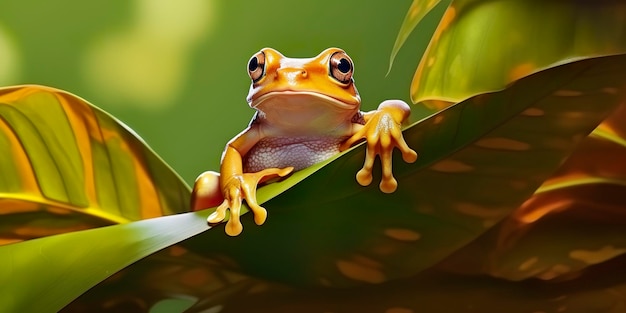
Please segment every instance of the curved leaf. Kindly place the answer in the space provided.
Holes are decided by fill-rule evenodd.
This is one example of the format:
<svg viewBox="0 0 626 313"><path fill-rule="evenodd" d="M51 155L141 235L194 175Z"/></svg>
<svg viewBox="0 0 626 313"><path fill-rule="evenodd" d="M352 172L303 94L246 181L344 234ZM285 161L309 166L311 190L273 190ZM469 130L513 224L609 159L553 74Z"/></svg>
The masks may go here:
<svg viewBox="0 0 626 313"><path fill-rule="evenodd" d="M452 275L431 270L406 280L398 280L383 284L344 289L296 288L267 283L220 270L216 271L216 265L195 257L189 258L184 252L166 250L139 262L111 279L108 288L98 286L66 308L61 312L147 312L165 301L179 301L189 308L183 311L188 313L199 312L335 312L340 313L361 312L365 313L396 312L479 312L492 313L507 312L516 313L565 311L575 313L600 312L619 312L626 302L626 276L617 274L623 269L626 259L622 257L592 267L580 277L573 281L558 282L513 282L484 277ZM159 312L183 312L167 310Z"/></svg>
<svg viewBox="0 0 626 313"><path fill-rule="evenodd" d="M6 312L56 312L93 286L128 265L144 257L187 238L209 229L206 222L207 212L174 215L118 225L45 237L8 245L0 246L0 257L3 261L3 265L0 269L0 302Z"/></svg>
<svg viewBox="0 0 626 313"><path fill-rule="evenodd" d="M503 91L474 97L451 107L417 123L405 131L406 140L421 155L416 163L407 166L398 159L394 163L400 187L393 195L382 195L375 186L359 187L347 173L356 173L364 156L364 149L354 149L338 158L302 171L297 174L310 177L267 203L270 215L264 227L254 227L250 216L244 217L245 233L224 245L221 232L212 232L190 239L187 243L192 250L213 258L225 257L234 261L238 269L258 277L304 285L343 286L383 282L413 275L432 266L497 223L525 201L561 163L574 147L589 133L623 100L626 82L626 55L620 55L579 61L549 69L522 79ZM293 177L278 184L273 184L259 190L259 196L268 199L266 192L274 192L294 183Z"/></svg>
<svg viewBox="0 0 626 313"><path fill-rule="evenodd" d="M123 124L84 100L64 91L42 86L28 85L0 89L0 156L0 216L0 244L13 242L70 231L90 228L187 211L190 191L184 182L139 138Z"/></svg>
<svg viewBox="0 0 626 313"><path fill-rule="evenodd" d="M540 282L511 282L490 278L453 275L430 270L407 280L398 280L383 284L344 289L296 288L267 283L220 270L216 271L216 264L194 257L189 259L187 253L178 258L182 251L166 250L139 262L111 279L108 288L98 286L61 312L146 312L157 307L157 300L183 302L188 308L183 312L335 312L339 313L360 312L366 313L395 312L483 312L487 313L506 312L514 313L567 311L574 313L601 312L619 312L625 303L626 293L626 281L624 275L615 275L623 269L626 259L622 257L592 267L580 277L573 281L544 283Z"/></svg>
<svg viewBox="0 0 626 313"><path fill-rule="evenodd" d="M411 87L411 100L416 103L424 101L428 105L440 108L474 95L485 92L499 90L519 78L556 64L583 57L618 54L626 51L626 3L620 0L587 1L543 0L509 0L505 1L455 0L447 9L416 71Z"/></svg>
<svg viewBox="0 0 626 313"><path fill-rule="evenodd" d="M411 33L425 16L436 6L442 1L440 0L434 0L430 1L420 0L414 0L411 5L403 21L392 50L390 57L388 73L391 70L395 57ZM447 0L441 5L448 5L452 0Z"/></svg>

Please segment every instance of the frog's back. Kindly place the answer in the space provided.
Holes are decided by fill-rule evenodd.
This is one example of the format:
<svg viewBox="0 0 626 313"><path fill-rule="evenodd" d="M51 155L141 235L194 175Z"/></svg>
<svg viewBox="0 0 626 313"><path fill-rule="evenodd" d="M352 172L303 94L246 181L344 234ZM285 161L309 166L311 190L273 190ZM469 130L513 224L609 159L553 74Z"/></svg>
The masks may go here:
<svg viewBox="0 0 626 313"><path fill-rule="evenodd" d="M314 137L267 137L260 140L246 155L244 159L244 172L256 172L264 169L273 167L280 168L292 166L296 171L328 159L338 153L340 144L345 141L348 137L338 137L316 136Z"/></svg>

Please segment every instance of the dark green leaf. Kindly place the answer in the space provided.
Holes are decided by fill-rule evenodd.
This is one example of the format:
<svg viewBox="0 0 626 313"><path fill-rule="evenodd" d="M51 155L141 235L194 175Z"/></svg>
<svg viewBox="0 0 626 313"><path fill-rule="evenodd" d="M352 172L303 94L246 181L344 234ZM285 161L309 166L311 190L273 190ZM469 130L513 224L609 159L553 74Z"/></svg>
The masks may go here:
<svg viewBox="0 0 626 313"><path fill-rule="evenodd" d="M626 156L626 137L616 134L626 134L626 105L622 105L579 145L569 158L552 177L545 181L538 191L509 217L472 243L449 257L439 268L459 273L472 274L487 274L512 280L535 278L546 280L560 280L575 277L590 266L607 261L626 252Z"/></svg>
<svg viewBox="0 0 626 313"><path fill-rule="evenodd" d="M312 175L286 192L265 204L270 213L267 222L261 227L254 226L249 215L244 218L244 234L225 243L223 234L212 232L193 238L188 244L192 249L209 257L224 256L235 261L238 268L252 275L294 284L344 286L381 282L413 275L430 267L492 227L518 207L556 170L576 145L592 131L623 100L626 81L626 56L621 55L579 61L549 69L519 80L504 91L480 95L455 105L416 124L405 131L407 142L421 154L416 163L409 165L397 159L394 164L400 188L392 195L381 194L376 186L358 187L353 177L364 157L364 149L358 147L320 169L321 165L302 171L297 175ZM278 193L294 182L294 178L262 188L258 193L268 199L266 192Z"/></svg>
<svg viewBox="0 0 626 313"><path fill-rule="evenodd" d="M270 291L247 295L244 302L238 297L222 303L220 313L254 312L261 313L287 313L291 312L312 313L323 312L346 313L358 312L363 313L450 313L504 313L553 312L584 313L622 313L626 305L626 275L615 275L621 273L626 263L626 258L622 258L592 268L575 281L546 283L537 281L513 282L484 277L451 275L434 271L429 271L407 280L396 281L378 285L346 289L310 289L304 288L289 292ZM200 309L196 310L193 308L186 312L207 312Z"/></svg>

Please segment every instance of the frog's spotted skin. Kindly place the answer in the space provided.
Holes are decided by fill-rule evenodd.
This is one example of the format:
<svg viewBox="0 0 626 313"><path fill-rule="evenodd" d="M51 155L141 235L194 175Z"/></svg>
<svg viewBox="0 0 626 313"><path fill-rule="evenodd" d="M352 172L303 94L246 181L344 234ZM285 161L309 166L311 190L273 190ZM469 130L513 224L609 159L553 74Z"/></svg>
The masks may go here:
<svg viewBox="0 0 626 313"><path fill-rule="evenodd" d="M367 142L367 152L363 168L355 175L358 183L365 186L371 184L373 165L376 155L380 156L382 168L381 191L388 193L395 191L397 183L392 174L391 160L392 150L397 147L402 153L403 159L408 162L414 162L418 155L404 141L400 127L410 114L410 107L402 100L388 100L381 103L376 111L364 112L359 111L361 100L353 79L354 66L349 56L341 49L329 48L312 58L287 58L272 48L265 48L253 56L248 63L248 73L252 82L247 100L251 108L256 110L253 120L247 128L228 143L223 155L219 174L214 172L205 172L197 178L192 194L192 210L198 210L217 206L216 211L207 219L211 224L225 220L226 210L230 210L230 217L226 226L226 234L237 236L243 229L239 219L241 204L244 199L252 211L257 224L263 224L267 215L266 210L257 204L256 191L258 183L277 176L285 176L294 170L298 170L327 159L364 138Z"/></svg>
<svg viewBox="0 0 626 313"><path fill-rule="evenodd" d="M267 168L277 168L292 167L297 171L317 163L324 161L340 152L339 147L349 137L328 137L272 137L261 139L248 153L244 158L244 172L257 172Z"/></svg>

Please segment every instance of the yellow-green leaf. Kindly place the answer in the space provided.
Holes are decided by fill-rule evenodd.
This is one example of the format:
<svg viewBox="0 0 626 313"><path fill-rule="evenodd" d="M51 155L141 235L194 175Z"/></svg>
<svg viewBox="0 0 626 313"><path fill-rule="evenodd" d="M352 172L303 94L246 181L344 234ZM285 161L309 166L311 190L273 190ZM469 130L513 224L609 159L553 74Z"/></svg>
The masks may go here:
<svg viewBox="0 0 626 313"><path fill-rule="evenodd" d="M2 88L0 92L0 156L0 229L0 243L10 243L49 235L188 211L189 188L140 138L119 121L80 98L69 93L52 88L32 85Z"/></svg>
<svg viewBox="0 0 626 313"><path fill-rule="evenodd" d="M485 1L481 0L455 0L450 4L417 68L411 87L411 98L413 102L422 102L440 108L480 93L497 90L520 78L550 66L583 57L618 54L626 51L626 2L619 0L595 1L529 0Z"/></svg>
<svg viewBox="0 0 626 313"><path fill-rule="evenodd" d="M96 284L123 268L144 257L208 229L206 221L207 212L197 212L167 216L118 225L56 235L0 246L0 257L3 261L0 271L0 303L4 312L57 312L81 294Z"/></svg>

